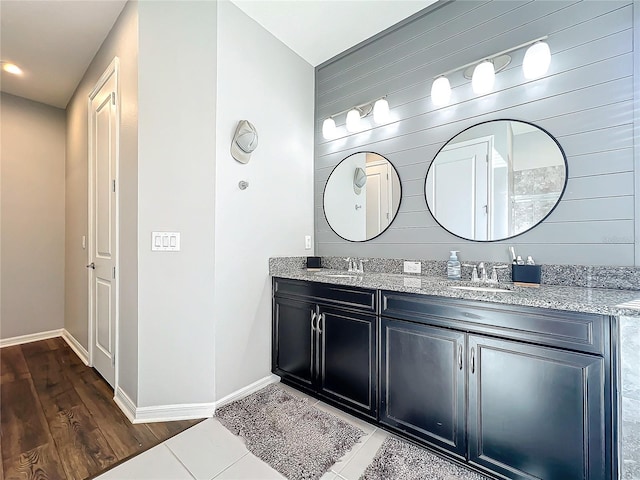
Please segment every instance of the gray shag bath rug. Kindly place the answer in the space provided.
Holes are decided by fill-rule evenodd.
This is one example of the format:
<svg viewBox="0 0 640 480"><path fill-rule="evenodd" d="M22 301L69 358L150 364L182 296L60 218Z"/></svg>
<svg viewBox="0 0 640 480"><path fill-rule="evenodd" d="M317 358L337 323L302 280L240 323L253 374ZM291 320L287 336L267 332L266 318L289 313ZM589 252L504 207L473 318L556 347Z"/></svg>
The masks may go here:
<svg viewBox="0 0 640 480"><path fill-rule="evenodd" d="M362 430L334 416L308 405L308 401L293 396L274 383L251 395L223 407L216 411L216 416L227 429L245 439L248 450L290 480L316 480L329 470L345 453L351 449L364 434Z"/></svg>
<svg viewBox="0 0 640 480"><path fill-rule="evenodd" d="M381 446L371 464L367 468L359 480L387 480L391 479L414 480L490 480L489 477L483 476L464 467L446 460L424 449L404 441L393 438L387 438Z"/></svg>

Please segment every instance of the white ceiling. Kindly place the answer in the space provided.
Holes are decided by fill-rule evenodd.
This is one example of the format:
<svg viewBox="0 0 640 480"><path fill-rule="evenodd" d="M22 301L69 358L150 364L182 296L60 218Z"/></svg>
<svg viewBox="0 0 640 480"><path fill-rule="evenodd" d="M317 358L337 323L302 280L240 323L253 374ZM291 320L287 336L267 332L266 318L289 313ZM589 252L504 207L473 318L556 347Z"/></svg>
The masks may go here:
<svg viewBox="0 0 640 480"><path fill-rule="evenodd" d="M237 6L314 67L436 2L436 0L230 0Z"/></svg>
<svg viewBox="0 0 640 480"><path fill-rule="evenodd" d="M16 76L2 72L0 79L2 91L64 109L88 66L125 5L126 0L0 0L0 60L18 64L24 71L23 76Z"/></svg>
<svg viewBox="0 0 640 480"><path fill-rule="evenodd" d="M127 0L0 0L0 60L18 64L25 73L20 77L1 72L0 89L5 92L65 109L70 98L95 54L109 32ZM309 63L316 66L430 5L437 0L230 0Z"/></svg>

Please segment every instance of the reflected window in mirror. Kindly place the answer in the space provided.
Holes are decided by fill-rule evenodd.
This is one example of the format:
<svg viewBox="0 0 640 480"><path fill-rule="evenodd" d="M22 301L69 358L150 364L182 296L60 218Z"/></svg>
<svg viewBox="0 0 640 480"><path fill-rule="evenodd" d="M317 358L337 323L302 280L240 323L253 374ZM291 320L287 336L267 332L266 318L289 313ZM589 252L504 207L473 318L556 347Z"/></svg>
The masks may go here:
<svg viewBox="0 0 640 480"><path fill-rule="evenodd" d="M324 214L331 229L342 238L351 241L368 241L378 236L388 228L397 214L401 200L401 186L399 177L395 168L385 157L373 152L359 152L348 156L337 165L330 175L325 186L323 198Z"/></svg>
<svg viewBox="0 0 640 480"><path fill-rule="evenodd" d="M567 166L565 154L556 140L546 131L530 123L512 120L496 120L475 125L459 133L443 146L430 165L425 183L425 194L428 208L436 221L452 234L465 239L477 241L494 241L507 239L526 232L544 220L553 210L558 203L565 189L567 178Z"/></svg>

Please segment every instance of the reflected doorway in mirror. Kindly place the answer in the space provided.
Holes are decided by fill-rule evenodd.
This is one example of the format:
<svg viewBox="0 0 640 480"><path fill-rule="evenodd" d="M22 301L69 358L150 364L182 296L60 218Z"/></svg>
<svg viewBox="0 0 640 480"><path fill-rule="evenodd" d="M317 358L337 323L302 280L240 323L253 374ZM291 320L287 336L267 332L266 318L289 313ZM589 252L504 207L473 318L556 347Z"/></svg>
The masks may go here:
<svg viewBox="0 0 640 480"><path fill-rule="evenodd" d="M399 209L402 194L400 181L396 169L385 157L373 152L359 152L348 156L337 165L330 175L324 190L323 203L325 217L331 229L342 238L351 241L367 241L378 236L387 229L394 219Z"/></svg>

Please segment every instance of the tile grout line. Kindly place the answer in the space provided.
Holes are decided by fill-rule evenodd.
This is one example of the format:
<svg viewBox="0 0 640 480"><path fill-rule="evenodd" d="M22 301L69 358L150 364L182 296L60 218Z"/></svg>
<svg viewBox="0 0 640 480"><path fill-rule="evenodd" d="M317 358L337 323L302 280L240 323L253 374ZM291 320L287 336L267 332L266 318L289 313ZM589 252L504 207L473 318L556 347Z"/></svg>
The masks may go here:
<svg viewBox="0 0 640 480"><path fill-rule="evenodd" d="M373 432L365 436L367 437L365 441L363 441L357 449L353 451L353 454L349 460L344 464L340 470L341 471L336 471L332 468L329 470L337 475L340 475L340 472L344 470L347 466L366 444L366 443L370 441L377 430L380 430L376 427ZM338 462L336 462L335 466ZM350 453L352 452L347 452Z"/></svg>
<svg viewBox="0 0 640 480"><path fill-rule="evenodd" d="M161 445L165 447L170 453L180 464L194 480L197 480L195 476L176 454L168 445L165 441L158 445L159 446Z"/></svg>
<svg viewBox="0 0 640 480"><path fill-rule="evenodd" d="M216 474L211 480L213 480L220 477L224 472L228 470L239 462L247 456L252 455L250 451L246 450L248 451L245 453L239 458L237 460L226 467L221 471ZM257 456L258 460L262 461Z"/></svg>

